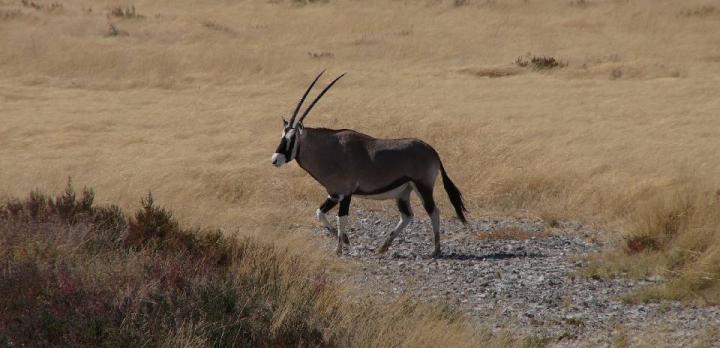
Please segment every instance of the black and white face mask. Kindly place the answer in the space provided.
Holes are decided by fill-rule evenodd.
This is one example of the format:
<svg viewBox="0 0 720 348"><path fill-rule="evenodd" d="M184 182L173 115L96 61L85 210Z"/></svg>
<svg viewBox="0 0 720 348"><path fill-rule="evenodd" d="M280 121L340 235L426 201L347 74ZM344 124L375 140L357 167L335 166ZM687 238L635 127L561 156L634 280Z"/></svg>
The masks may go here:
<svg viewBox="0 0 720 348"><path fill-rule="evenodd" d="M283 131L281 141L272 157L272 164L277 167L279 167L286 163L290 162L296 157L297 151L297 139L299 134L301 134L303 128L302 124L298 124L294 127L291 127L289 123L283 119Z"/></svg>

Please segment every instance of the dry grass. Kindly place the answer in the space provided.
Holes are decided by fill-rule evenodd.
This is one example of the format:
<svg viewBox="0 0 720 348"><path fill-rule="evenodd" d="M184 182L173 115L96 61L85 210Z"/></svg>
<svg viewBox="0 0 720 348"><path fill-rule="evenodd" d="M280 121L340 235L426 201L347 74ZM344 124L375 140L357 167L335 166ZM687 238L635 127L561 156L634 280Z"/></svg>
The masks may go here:
<svg viewBox="0 0 720 348"><path fill-rule="evenodd" d="M314 224L311 214L326 194L295 164L277 171L268 162L279 136L280 116L287 114L313 75L326 67L331 73L349 72L308 118L307 125L355 129L382 137L420 137L437 147L451 176L464 192L471 210L525 211L602 223L621 233L606 236L617 241L618 252L599 266L610 273L660 272L674 279L697 278L709 303L717 300L717 233L708 204L694 203L693 217L670 236L661 229L646 212L656 202L672 202L685 186L691 202L708 202L705 194L720 187L718 85L720 46L712 33L720 29L713 10L679 16L683 11L711 6L708 1L585 1L581 7L561 1L480 1L411 3L378 1L266 2L199 3L184 1L142 1L132 4L142 11L143 20L121 20L122 35L107 37L107 14L85 10L92 3L76 0L64 2L62 11L38 11L14 2L0 2L0 75L0 196L17 196L36 188L60 190L67 175L98 188L100 202L117 202L123 209L137 208L137 198L150 189L189 226L211 226L291 247L316 264L329 260L304 231ZM542 57L561 57L569 66L546 73L527 73L499 78L476 78L494 74L486 67L506 67L526 51ZM639 252L626 252L625 236L645 236L659 244ZM674 298L695 298L693 292L673 282ZM234 36L202 25L210 21L234 28ZM131 4L108 3L106 8ZM313 57L327 51L332 57Z"/></svg>
<svg viewBox="0 0 720 348"><path fill-rule="evenodd" d="M528 55L526 56L521 56L515 59L515 63L517 66L525 68L530 68L537 71L554 69L567 67L567 63L553 57L538 56Z"/></svg>
<svg viewBox="0 0 720 348"><path fill-rule="evenodd" d="M713 15L718 13L716 7L709 5L699 5L692 8L687 8L679 12L677 16L692 17L705 17Z"/></svg>
<svg viewBox="0 0 720 348"><path fill-rule="evenodd" d="M669 279L669 283L643 289L626 297L629 301L650 301L662 299L686 300L700 304L720 304L720 218L720 205L717 192L704 191L697 186L682 186L669 189L641 205L623 234L622 249L598 257L593 267L587 270L591 275L627 275L639 277L659 275Z"/></svg>
<svg viewBox="0 0 720 348"><path fill-rule="evenodd" d="M138 13L134 5L129 6L117 6L109 8L107 16L112 17L126 19L141 19L145 17Z"/></svg>
<svg viewBox="0 0 720 348"><path fill-rule="evenodd" d="M79 198L70 186L54 199L34 191L26 199L7 202L0 209L0 288L0 343L9 346L141 346L225 347L230 346L315 346L332 347L363 346L428 347L443 344L471 347L481 345L510 346L522 343L505 336L495 336L468 326L460 314L439 305L418 304L405 298L389 301L370 299L355 302L331 280L326 269L309 264L286 248L260 242L248 237L224 237L221 233L182 229L169 211L154 204L151 195L142 200L142 206L131 218L115 207L97 207L93 205L93 192L86 189Z"/></svg>

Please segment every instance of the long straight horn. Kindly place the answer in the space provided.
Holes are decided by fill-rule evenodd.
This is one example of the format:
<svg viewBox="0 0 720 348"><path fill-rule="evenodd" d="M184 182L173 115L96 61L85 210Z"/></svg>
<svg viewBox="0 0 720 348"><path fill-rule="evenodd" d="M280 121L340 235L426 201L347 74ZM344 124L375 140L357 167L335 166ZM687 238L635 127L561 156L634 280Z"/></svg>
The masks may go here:
<svg viewBox="0 0 720 348"><path fill-rule="evenodd" d="M345 76L345 72L343 74L339 76L334 80L327 86L325 88L316 98L304 112L302 116L300 118L298 122L298 123L302 123L304 119L309 113L311 110L320 99L337 81L344 76Z"/></svg>
<svg viewBox="0 0 720 348"><path fill-rule="evenodd" d="M322 70L317 76L310 85L300 100L295 109L289 122L289 123L291 127L294 125L294 121L305 99L311 90L319 79L323 74L326 70Z"/></svg>

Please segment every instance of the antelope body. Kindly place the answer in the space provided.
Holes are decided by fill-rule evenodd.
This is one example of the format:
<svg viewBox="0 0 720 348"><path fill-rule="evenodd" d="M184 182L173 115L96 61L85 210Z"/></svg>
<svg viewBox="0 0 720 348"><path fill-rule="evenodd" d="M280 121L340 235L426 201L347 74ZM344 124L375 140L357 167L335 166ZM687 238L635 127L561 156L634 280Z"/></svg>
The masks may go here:
<svg viewBox="0 0 720 348"><path fill-rule="evenodd" d="M379 139L348 129L335 130L322 128L305 128L302 122L314 105L343 75L337 78L325 88L296 122L296 116L305 98L322 74L321 72L312 83L299 102L290 121L283 120L283 137L272 158L273 165L278 167L294 159L306 171L327 190L328 197L315 213L317 217L330 232L338 234L337 254L342 255L343 243L349 243L346 233L348 223L347 219L351 198L355 196L371 199L395 199L401 218L394 230L390 233L378 252L386 252L394 239L412 219L413 215L409 199L412 192L416 191L431 219L434 237L434 258L441 255L439 237L439 211L434 202L433 189L437 175L441 174L444 187L459 219L465 224L465 209L461 193L448 176L436 151L429 144L417 139ZM339 203L337 230L330 224L325 215Z"/></svg>

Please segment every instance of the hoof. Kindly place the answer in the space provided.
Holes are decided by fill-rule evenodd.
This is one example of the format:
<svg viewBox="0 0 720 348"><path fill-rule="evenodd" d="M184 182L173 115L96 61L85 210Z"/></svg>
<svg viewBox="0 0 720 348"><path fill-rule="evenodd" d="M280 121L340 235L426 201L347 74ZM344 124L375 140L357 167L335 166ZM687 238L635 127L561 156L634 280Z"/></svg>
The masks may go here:
<svg viewBox="0 0 720 348"><path fill-rule="evenodd" d="M338 248L337 250L336 248L336 255L339 257L343 256L342 255L342 248Z"/></svg>
<svg viewBox="0 0 720 348"><path fill-rule="evenodd" d="M383 254L388 251L389 246L388 245L384 245L382 246L378 249L377 254Z"/></svg>
<svg viewBox="0 0 720 348"><path fill-rule="evenodd" d="M440 258L442 255L441 251L438 249L437 249L432 253L431 257L434 258Z"/></svg>
<svg viewBox="0 0 720 348"><path fill-rule="evenodd" d="M329 235L333 237L337 237L337 233L338 233L337 229L333 228L332 229L328 228L326 228L327 231ZM347 235L348 234L343 234L341 237L343 243L349 245L350 243L349 239Z"/></svg>

